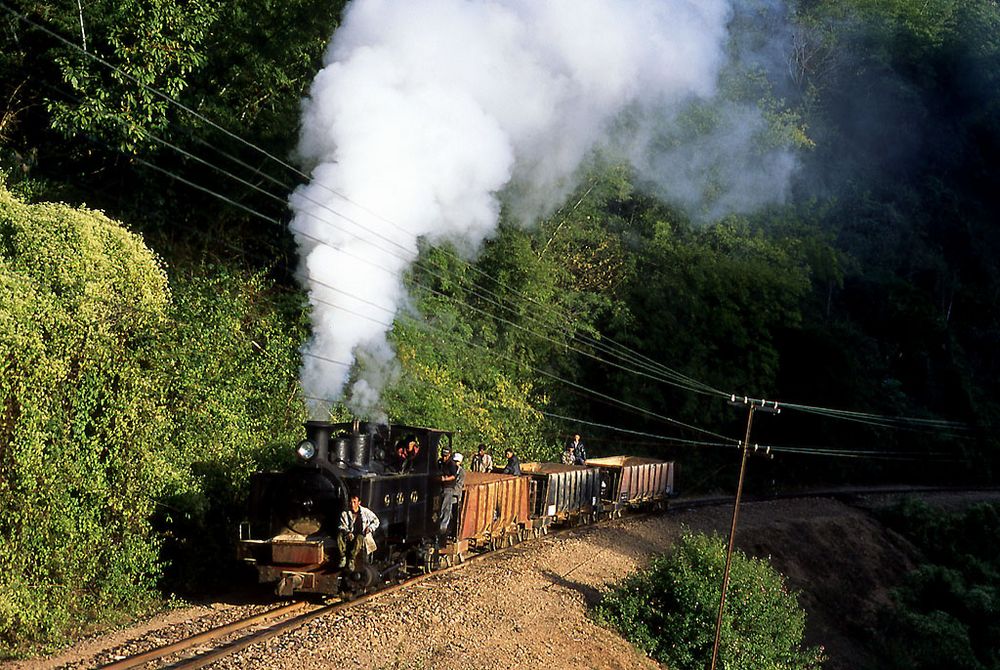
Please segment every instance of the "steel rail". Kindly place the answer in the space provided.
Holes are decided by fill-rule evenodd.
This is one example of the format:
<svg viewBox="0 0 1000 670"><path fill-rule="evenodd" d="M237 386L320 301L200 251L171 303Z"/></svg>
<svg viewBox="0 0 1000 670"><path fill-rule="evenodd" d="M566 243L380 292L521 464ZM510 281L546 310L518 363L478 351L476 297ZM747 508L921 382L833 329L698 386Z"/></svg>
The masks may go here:
<svg viewBox="0 0 1000 670"><path fill-rule="evenodd" d="M277 623L268 629L248 635L244 638L192 658L181 661L170 666L172 670L195 670L232 655L250 646L267 640L280 634L294 629L322 616L333 615L354 607L414 585L427 579L440 576L463 567L474 560L499 553L509 547L504 548L475 555L457 564L408 579L404 581L352 599L330 604Z"/></svg>
<svg viewBox="0 0 1000 670"><path fill-rule="evenodd" d="M213 640L228 634L249 628L270 619L284 616L306 607L308 603L304 601L299 601L223 625L183 639L177 642L161 646L136 655L101 666L102 670L124 670L148 663L186 650L201 643Z"/></svg>

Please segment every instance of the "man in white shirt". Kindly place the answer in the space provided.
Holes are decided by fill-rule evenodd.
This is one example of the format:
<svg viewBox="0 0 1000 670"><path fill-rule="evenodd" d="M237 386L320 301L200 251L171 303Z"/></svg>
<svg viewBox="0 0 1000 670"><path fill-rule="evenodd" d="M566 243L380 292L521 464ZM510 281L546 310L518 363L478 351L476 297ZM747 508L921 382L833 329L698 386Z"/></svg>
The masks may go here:
<svg viewBox="0 0 1000 670"><path fill-rule="evenodd" d="M373 534L379 526L379 518L369 509L360 505L359 495L351 495L349 502L349 508L341 513L337 543L340 554L339 567L346 567L350 571L355 570L355 560L360 550L364 548L367 555L372 553L375 548Z"/></svg>
<svg viewBox="0 0 1000 670"><path fill-rule="evenodd" d="M489 453L486 452L486 448L484 444L480 444L478 447L478 452L473 458L471 468L473 472L487 473L492 471L494 464L493 460Z"/></svg>

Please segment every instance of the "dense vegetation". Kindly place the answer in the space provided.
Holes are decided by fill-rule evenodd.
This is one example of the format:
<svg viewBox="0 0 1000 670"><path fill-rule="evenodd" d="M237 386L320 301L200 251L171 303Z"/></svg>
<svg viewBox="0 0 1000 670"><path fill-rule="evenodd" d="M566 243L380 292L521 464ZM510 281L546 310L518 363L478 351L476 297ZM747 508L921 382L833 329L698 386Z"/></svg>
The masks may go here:
<svg viewBox="0 0 1000 670"><path fill-rule="evenodd" d="M932 509L925 504L909 501L885 514L885 522L912 542L923 554L923 563L907 577L905 583L896 591L896 607L884 612L876 636L878 646L883 654L881 667L903 670L929 670L937 668L959 668L971 670L994 670L1000 667L1000 563L995 542L1000 535L1000 505L980 504L961 512L949 512Z"/></svg>
<svg viewBox="0 0 1000 670"><path fill-rule="evenodd" d="M293 321L278 308L284 300L268 294L260 276L194 267L169 277L158 258L137 237L100 213L61 205L25 205L0 186L0 359L5 363L0 383L3 399L0 528L0 641L6 649L49 641L109 611L132 612L150 606L163 577L172 588L205 583L226 568L205 558L224 554L229 539L217 529L233 527L237 501L250 472L280 455L273 447L294 439L304 410L296 399L295 347L300 339Z"/></svg>
<svg viewBox="0 0 1000 670"><path fill-rule="evenodd" d="M656 558L648 568L631 576L604 597L596 609L597 618L619 630L623 636L656 660L678 670L699 670L709 666L714 646L716 622L726 555L726 544L724 538L687 533L676 543L670 554ZM730 580L719 645L719 666L736 670L755 670L763 667L806 670L819 668L823 659L822 649L802 647L806 616L780 576L765 560L749 558L737 551L733 555Z"/></svg>
<svg viewBox="0 0 1000 670"><path fill-rule="evenodd" d="M73 210L64 206L23 206L0 188L0 243L3 247L0 357L4 361L2 438L3 456L0 561L3 567L0 613L5 641L10 642L15 632L27 640L45 639L69 621L105 607L140 607L148 598L158 570L158 544L150 532L151 514L163 482L157 474L162 450L145 448L162 442L157 437L158 389L148 370L156 352L149 334L165 316L169 295L166 278L155 257L138 238L97 213Z"/></svg>
<svg viewBox="0 0 1000 670"><path fill-rule="evenodd" d="M795 147L800 165L787 203L707 223L646 193L631 172L606 156L593 158L568 205L528 231L507 221L471 266L445 248L426 247L408 277L414 308L396 319L391 336L402 366L386 397L391 419L463 430L462 443L515 444L526 457L552 456L562 436L580 429L596 454L640 450L684 460L684 486L728 487L735 477L734 449L695 448L685 440L719 442L681 424L736 438L746 417L721 400L654 381L648 358L721 391L873 413L961 421L968 429L947 434L791 411L756 421L753 440L767 444L917 454L918 462L791 454L750 465L751 486L806 481L995 480L1000 453L992 428L1000 415L1000 277L996 212L1000 207L1000 10L994 0L794 0L785 12L763 3L744 14L758 41L789 34L780 69L754 64L727 72L726 96L759 102L772 119L773 139ZM0 6L0 268L0 362L0 642L6 650L57 641L85 621L144 606L158 593L205 582L200 566L220 566L248 473L282 458L304 415L295 379L308 316L297 283L284 199L300 177L250 149L243 139L283 159L295 145L299 101L315 71L343 3L300 0L243 4L231 2L19 0ZM629 370L602 361L613 341L631 347ZM192 111L172 106L136 82L157 86ZM576 417L649 435L627 434L558 417ZM242 176L235 182L191 153Z"/></svg>

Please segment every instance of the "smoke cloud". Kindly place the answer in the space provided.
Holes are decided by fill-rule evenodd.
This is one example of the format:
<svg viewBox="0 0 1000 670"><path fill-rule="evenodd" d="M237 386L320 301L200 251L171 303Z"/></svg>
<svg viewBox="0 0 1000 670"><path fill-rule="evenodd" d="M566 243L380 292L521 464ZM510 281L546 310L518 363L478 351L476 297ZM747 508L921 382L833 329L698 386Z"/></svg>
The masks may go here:
<svg viewBox="0 0 1000 670"><path fill-rule="evenodd" d="M727 25L734 10L721 0L357 0L347 9L304 104L298 156L313 180L292 194L293 230L302 256L301 274L312 304L313 335L304 352L302 382L307 398L332 400L343 397L359 416L377 416L380 388L398 373L386 333L406 296L401 277L417 254L418 240L453 243L471 258L496 229L502 200L525 224L556 209L575 186L574 177L582 161L598 147L627 155L652 187L704 216L748 208L781 196L794 162L786 155L761 156L753 151L754 135L762 123L757 111L729 105L710 132L663 145L664 132L692 100L711 100L726 59ZM705 205L705 173L713 174L712 203ZM347 389L354 360L364 372ZM747 170L746 162L764 160L762 169ZM634 122L617 123L626 112Z"/></svg>

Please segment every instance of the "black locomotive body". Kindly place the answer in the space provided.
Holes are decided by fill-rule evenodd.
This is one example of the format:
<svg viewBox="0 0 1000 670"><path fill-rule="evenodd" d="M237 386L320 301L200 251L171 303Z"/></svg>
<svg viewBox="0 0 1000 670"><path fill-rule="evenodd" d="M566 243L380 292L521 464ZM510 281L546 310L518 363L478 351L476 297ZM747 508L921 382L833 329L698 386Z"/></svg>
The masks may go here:
<svg viewBox="0 0 1000 670"><path fill-rule="evenodd" d="M361 592L414 571L430 567L438 541L437 523L440 489L436 457L442 445L451 448L451 432L399 425L388 426L359 422L347 423L307 422L307 439L298 445L299 465L286 472L257 474L252 481L247 522L241 525L238 556L256 566L260 582L275 583L279 594L290 595L296 592L331 594ZM340 556L337 544L338 525L351 495L359 495L361 504L376 514L380 523L373 537L377 547L367 560L361 560L350 570L338 567Z"/></svg>

